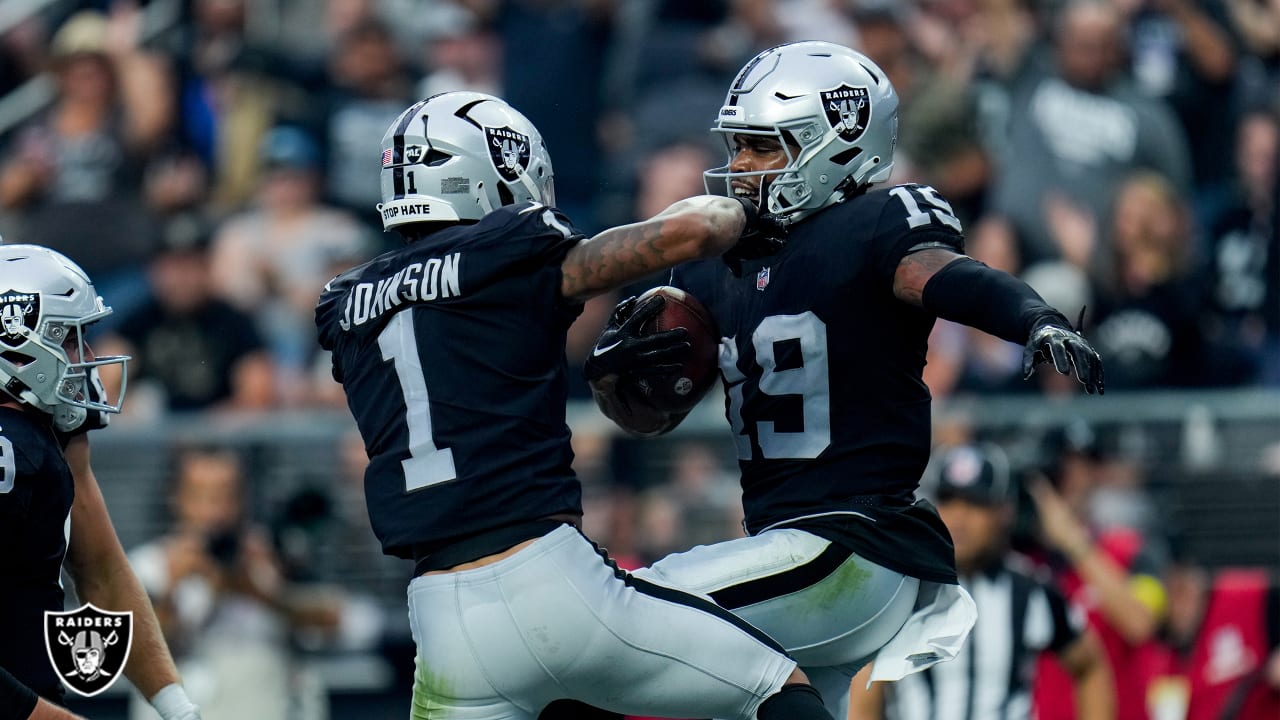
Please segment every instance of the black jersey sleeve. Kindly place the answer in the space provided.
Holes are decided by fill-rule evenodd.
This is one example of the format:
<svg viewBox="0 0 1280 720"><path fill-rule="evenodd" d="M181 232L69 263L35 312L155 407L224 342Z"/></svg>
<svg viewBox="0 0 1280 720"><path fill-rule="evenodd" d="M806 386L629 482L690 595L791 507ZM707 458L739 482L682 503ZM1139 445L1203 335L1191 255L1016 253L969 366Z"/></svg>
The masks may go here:
<svg viewBox="0 0 1280 720"><path fill-rule="evenodd" d="M584 237L559 210L536 203L525 203L497 209L474 225L453 225L337 276L327 284L318 301L315 312L319 344L324 349L333 350L340 332L367 322L358 311L353 315L353 304L369 310L367 324L377 327L376 319L417 303L447 304L470 301L486 289L501 283L518 292L521 283L503 283L510 279L540 277L542 282L559 280L563 258ZM341 368L334 367L334 378L342 382ZM566 310L581 307L576 303L565 301Z"/></svg>
<svg viewBox="0 0 1280 720"><path fill-rule="evenodd" d="M464 246L462 274L464 286L482 287L512 275L523 275L549 270L559 275L560 266L570 249L586 237L573 226L570 220L557 209L536 202L506 207L487 216L477 227L471 242ZM435 252L428 246L423 252Z"/></svg>
<svg viewBox="0 0 1280 720"><path fill-rule="evenodd" d="M38 702L37 694L0 666L0 720L26 720L34 710Z"/></svg>
<svg viewBox="0 0 1280 720"><path fill-rule="evenodd" d="M965 252L964 239L959 221L952 213L950 205L929 186L909 184L897 186L888 190L885 194L874 237L872 264L877 277L891 285L898 266L902 259L918 246L939 247L961 254Z"/></svg>

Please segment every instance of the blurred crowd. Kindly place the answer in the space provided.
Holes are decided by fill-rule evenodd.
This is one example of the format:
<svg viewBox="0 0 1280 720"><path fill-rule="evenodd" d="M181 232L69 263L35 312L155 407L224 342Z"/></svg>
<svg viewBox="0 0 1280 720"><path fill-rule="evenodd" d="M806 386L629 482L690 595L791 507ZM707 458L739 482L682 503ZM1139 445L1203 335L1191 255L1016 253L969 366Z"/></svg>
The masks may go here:
<svg viewBox="0 0 1280 720"><path fill-rule="evenodd" d="M1276 193L1280 81L1280 8L1274 0L912 0L263 0L64 0L0 30L0 233L62 250L84 266L117 313L99 335L132 352L144 395L127 413L152 419L169 410L309 407L339 402L314 344L311 311L318 290L333 273L389 247L377 217L379 143L389 120L414 100L447 89L474 89L502 95L541 127L554 159L558 203L584 232L651 215L675 199L702 192L701 171L720 163L724 151L707 132L734 70L764 46L804 38L834 40L864 51L889 73L903 102L894 182L927 182L949 199L965 226L971 255L1021 276L1074 319L1085 307L1083 326L1107 360L1109 389L1280 384L1280 269ZM942 322L932 344L928 381L935 394L1040 389L1020 379L1016 347ZM570 356L580 358L604 311L591 307ZM48 102L27 90L37 76L53 80ZM1069 392L1071 384L1046 375L1050 392ZM210 358L200 366L176 361L180 354Z"/></svg>
<svg viewBox="0 0 1280 720"><path fill-rule="evenodd" d="M314 340L313 302L330 276L398 244L378 218L380 140L389 122L415 100L446 90L471 89L502 95L541 128L554 161L557 203L584 233L651 216L675 200L703 192L702 171L723 163L725 148L708 132L735 70L762 48L800 38L836 41L865 52L889 74L902 100L894 181L930 183L949 201L965 227L969 255L1022 277L1083 328L1105 358L1108 390L1280 385L1280 0L84 0L41 2L28 18L0 16L0 236L55 248L81 263L115 312L91 338L98 352L133 356L123 424L155 422L175 413L339 408L343 399ZM272 660L289 643L376 645L381 628L352 596L290 590L308 581L306 557L290 557L288 536L263 534L244 516L241 460L215 448L192 448L174 465L171 531L133 553L176 649L199 667L288 686L296 707L314 692L304 675ZM609 545L623 565L640 565L680 548L741 533L732 452L707 441L635 443L585 433L574 440L586 493L588 533ZM976 393L1075 393L1076 382L1049 372L1023 382L1020 347L940 320L932 337L926 380L937 399ZM1064 474L1078 456L1093 462L1089 483L1053 483L1059 533L1072 535L1068 515L1098 534L1119 526L1146 538L1154 510L1145 494L1142 467L1064 451ZM336 490L293 508L304 517L331 514L364 554L348 568L355 576L381 566L356 497L363 454L354 446ZM591 301L570 335L570 363L584 358L617 297ZM261 648L227 656L219 649L238 634L258 638ZM1172 621L1179 587L1187 603L1202 597L1173 576L1166 600ZM1051 531L1037 546L1062 562ZM1151 619L1133 635L1154 637L1160 625Z"/></svg>

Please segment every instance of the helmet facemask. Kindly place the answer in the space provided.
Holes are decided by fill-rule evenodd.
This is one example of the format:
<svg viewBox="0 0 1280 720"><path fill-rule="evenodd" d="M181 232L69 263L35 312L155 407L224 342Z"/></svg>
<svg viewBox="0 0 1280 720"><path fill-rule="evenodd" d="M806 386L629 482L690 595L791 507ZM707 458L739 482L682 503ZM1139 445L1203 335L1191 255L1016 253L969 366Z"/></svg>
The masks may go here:
<svg viewBox="0 0 1280 720"><path fill-rule="evenodd" d="M769 212L786 218L790 210L807 202L812 197L812 189L800 172L803 165L817 150L812 141L807 148L794 140L796 134L782 127L761 128L736 127L724 125L712 129L724 142L728 156L728 164L704 172L704 183L709 193L720 194L711 186L711 181L723 181L723 193L731 196L735 194L732 185L733 180L748 177L758 177L760 191L754 200ZM737 153L735 137L742 135L768 137L776 139L787 159L785 167L752 171L731 171L732 162ZM809 137L817 137L811 131Z"/></svg>

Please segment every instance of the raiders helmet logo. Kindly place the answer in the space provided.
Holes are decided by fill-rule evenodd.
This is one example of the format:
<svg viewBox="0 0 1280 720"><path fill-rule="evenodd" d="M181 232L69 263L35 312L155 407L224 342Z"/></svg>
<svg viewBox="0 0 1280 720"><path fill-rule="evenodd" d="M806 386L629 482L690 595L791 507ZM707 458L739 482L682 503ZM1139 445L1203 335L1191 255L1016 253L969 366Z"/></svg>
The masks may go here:
<svg viewBox="0 0 1280 720"><path fill-rule="evenodd" d="M109 688L119 677L131 650L133 612L113 612L101 610L90 603L73 611L59 612L45 611L44 633L46 649L52 665L68 689L85 696L94 696Z"/></svg>
<svg viewBox="0 0 1280 720"><path fill-rule="evenodd" d="M862 135L868 124L870 113L869 92L865 86L851 87L845 83L838 88L822 91L820 95L825 116L832 127L844 141L852 143Z"/></svg>
<svg viewBox="0 0 1280 720"><path fill-rule="evenodd" d="M411 164L415 164L420 163L425 154L425 147L421 145L407 145L404 149L405 162Z"/></svg>
<svg viewBox="0 0 1280 720"><path fill-rule="evenodd" d="M29 334L35 332L40 314L40 299L38 294L17 292L11 290L0 293L0 342L10 347L17 347L25 343Z"/></svg>
<svg viewBox="0 0 1280 720"><path fill-rule="evenodd" d="M509 182L514 182L525 172L530 160L530 142L528 137L507 127L495 128L486 127L485 131L490 157L500 176Z"/></svg>

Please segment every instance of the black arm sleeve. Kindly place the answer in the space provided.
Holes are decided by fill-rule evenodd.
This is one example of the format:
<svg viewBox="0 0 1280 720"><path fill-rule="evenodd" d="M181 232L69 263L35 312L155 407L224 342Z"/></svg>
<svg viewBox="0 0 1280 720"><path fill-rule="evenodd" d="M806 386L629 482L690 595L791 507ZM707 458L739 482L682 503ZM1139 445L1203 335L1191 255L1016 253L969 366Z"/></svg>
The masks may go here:
<svg viewBox="0 0 1280 720"><path fill-rule="evenodd" d="M1025 344L1036 325L1046 319L1054 319L1071 328L1067 318L1046 303L1030 286L1009 274L993 269L971 258L964 257L947 265L933 275L925 285L922 294L923 308L936 316L978 329L1011 342Z"/></svg>
<svg viewBox="0 0 1280 720"><path fill-rule="evenodd" d="M38 702L37 694L0 666L0 720L27 720L34 710Z"/></svg>

